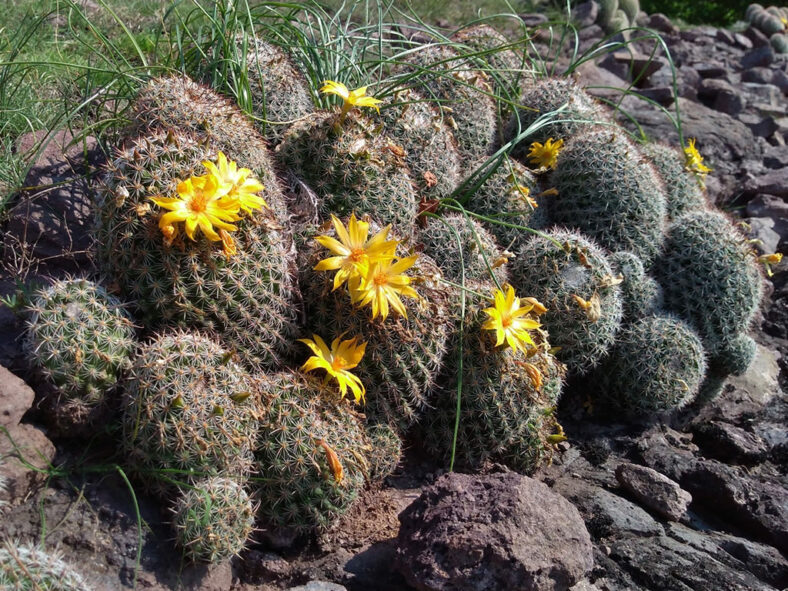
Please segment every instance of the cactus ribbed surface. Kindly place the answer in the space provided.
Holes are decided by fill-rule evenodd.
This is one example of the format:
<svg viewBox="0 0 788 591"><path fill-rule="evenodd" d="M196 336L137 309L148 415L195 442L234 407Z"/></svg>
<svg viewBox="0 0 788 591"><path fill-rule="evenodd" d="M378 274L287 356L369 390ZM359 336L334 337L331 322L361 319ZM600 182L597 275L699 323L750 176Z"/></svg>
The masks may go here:
<svg viewBox="0 0 788 591"><path fill-rule="evenodd" d="M433 101L439 102L443 116L453 130L464 167L482 157L490 154L497 139L498 121L496 103L489 94L492 90L488 76L474 67L470 62L449 45L424 45L406 58L411 65L406 70L416 75L411 82L422 85L420 92Z"/></svg>
<svg viewBox="0 0 788 591"><path fill-rule="evenodd" d="M313 332L332 338L344 333L350 338L358 336L359 340L367 342L366 354L354 372L363 382L367 390L366 414L373 419L393 424L403 431L418 418L429 405L428 395L440 370L451 324L449 309L451 295L448 288L437 280L440 275L439 268L427 256L421 255L416 264L406 273L412 277L422 277L412 285L420 295L421 299L401 298L408 314L407 319L397 315L390 315L385 321L379 317L373 320L369 307L359 308L353 305L346 287L333 291L333 273L312 270L316 263L330 254L311 239L310 235L305 235L299 266L301 284L307 316L307 326ZM333 228L325 235L334 236ZM371 228L370 236L377 231Z"/></svg>
<svg viewBox="0 0 788 591"><path fill-rule="evenodd" d="M33 364L61 394L62 398L58 403L63 414L71 418L74 425L89 422L92 410L106 405L108 393L116 386L122 371L128 368L135 345L134 329L131 320L119 300L109 295L103 287L86 279L58 280L47 288L37 291L28 310L30 314L26 344L28 356Z"/></svg>
<svg viewBox="0 0 788 591"><path fill-rule="evenodd" d="M241 476L249 473L258 425L258 415L253 380L232 358L232 354L210 339L200 334L184 332L167 332L141 346L133 362L126 388L123 422L123 446L131 467L157 490L163 491L173 482L183 481L190 477L221 475Z"/></svg>
<svg viewBox="0 0 788 591"><path fill-rule="evenodd" d="M547 78L535 84L523 93L520 103L528 107L519 110L512 115L507 124L504 134L505 141L510 141L534 123L539 117L565 106L565 108L552 119L556 122L547 123L515 145L511 153L515 157L524 159L534 141L543 142L550 138L556 140L563 139L565 143L573 136L598 122L608 121L608 117L603 109L576 82L568 78Z"/></svg>
<svg viewBox="0 0 788 591"><path fill-rule="evenodd" d="M283 49L258 38L250 39L250 45L246 60L247 71L252 98L253 113L264 121L256 123L266 138L274 145L280 142L284 133L294 121L314 111L314 107L307 79Z"/></svg>
<svg viewBox="0 0 788 591"><path fill-rule="evenodd" d="M401 235L410 235L417 213L417 196L405 162L405 150L393 140L380 133L379 122L351 110L340 127L338 112L318 112L291 126L276 151L282 164L308 184L322 200L321 215L327 219L330 213L341 216L353 214L360 216L366 214L385 224L392 223Z"/></svg>
<svg viewBox="0 0 788 591"><path fill-rule="evenodd" d="M656 261L654 272L663 289L665 307L693 326L700 336L709 357L710 365L717 367L726 356L742 357L728 350L747 350L736 343L747 331L763 296L763 280L751 246L722 213L710 211L688 213L674 221L669 228L664 254ZM742 371L743 362L736 362L727 371Z"/></svg>
<svg viewBox="0 0 788 591"><path fill-rule="evenodd" d="M175 503L173 522L176 534L176 541L188 560L215 563L239 554L243 548L253 529L254 523L254 507L242 484L235 480L222 477L213 477L201 479L196 479L193 486L183 487Z"/></svg>
<svg viewBox="0 0 788 591"><path fill-rule="evenodd" d="M576 228L611 251L626 250L639 256L647 269L660 251L667 221L667 206L663 187L652 166L623 132L604 130L586 132L572 139L560 153L552 179L559 194L549 202L549 211L551 222Z"/></svg>
<svg viewBox="0 0 788 591"><path fill-rule="evenodd" d="M206 173L201 161L216 159L215 149L182 135L161 133L138 140L107 166L107 172L98 190L98 259L105 274L136 307L148 328L174 323L216 331L228 347L234 348L245 362L254 367L274 367L291 349L296 332L295 287L291 274L292 255L290 241L269 211L264 209L237 223L238 231L233 234L238 253L227 259L217 245L200 235L195 242L186 238L168 248L158 227L158 207L150 201L150 196L174 194L179 180Z"/></svg>
<svg viewBox="0 0 788 591"><path fill-rule="evenodd" d="M275 528L289 528L300 533L327 529L345 512L357 498L369 476L370 465L367 455L372 450L359 416L354 413L348 401L337 401L335 393L326 389L321 380L297 374L284 373L265 378L261 389L263 409L257 448L255 452L259 477L253 480L258 483L259 514L267 526Z"/></svg>
<svg viewBox="0 0 788 591"><path fill-rule="evenodd" d="M652 143L643 145L641 149L651 161L657 173L663 182L667 204L667 213L670 220L674 219L687 212L708 208L708 201L696 175L686 169L684 155L681 150L664 144Z"/></svg>
<svg viewBox="0 0 788 591"><path fill-rule="evenodd" d="M580 234L562 230L547 233L547 237L535 236L523 244L509 265L512 284L519 294L536 297L548 310L540 319L549 334L551 345L561 347L557 355L571 374L584 375L595 367L613 344L622 319L623 307L621 292L612 267L605 254L594 242Z"/></svg>
<svg viewBox="0 0 788 591"><path fill-rule="evenodd" d="M370 466L369 477L371 482L380 482L394 472L401 458L403 443L400 437L392 427L383 423L367 425L366 430L371 449L367 454Z"/></svg>
<svg viewBox="0 0 788 591"><path fill-rule="evenodd" d="M491 280L491 271L500 284L506 283L508 275L506 267L503 263L502 252L495 239L480 223L470 216L452 212L438 218L427 218L425 227L419 232L418 238L424 249L424 253L433 259L447 280L454 282Z"/></svg>
<svg viewBox="0 0 788 591"><path fill-rule="evenodd" d="M481 310L490 303L474 296L468 296L462 336L457 333L445 358L445 365L433 408L428 411L419 430L429 452L445 460L450 456L455 424L458 380L460 373L460 357L462 361L462 394L456 460L462 465L477 468L486 460L502 461L521 472L533 472L549 453L548 439L556 424L551 414L561 392L563 368L548 351L549 347L542 332L534 331L532 335L540 351L528 358L507 348L496 350L494 334L481 328L487 317ZM540 372L543 382L538 388L523 365L526 361ZM489 282L469 285L475 292L492 295L494 288ZM458 295L455 299L456 327L459 328L460 305Z"/></svg>
<svg viewBox="0 0 788 591"><path fill-rule="evenodd" d="M439 199L449 196L459 184L461 171L460 166L460 158L454 136L444 120L439 109L422 95L410 89L406 89L395 94L381 110L381 118L385 124L384 133L405 151L405 160L413 180L417 184L422 200Z"/></svg>
<svg viewBox="0 0 788 591"><path fill-rule="evenodd" d="M620 251L610 255L608 259L615 273L620 274L623 280L620 286L623 305L623 322L628 323L654 313L662 307L662 295L661 288L655 279L646 274L641 260L635 255L626 251Z"/></svg>
<svg viewBox="0 0 788 591"><path fill-rule="evenodd" d="M89 591L90 587L76 571L73 567L64 562L56 553L48 552L35 546L17 544L7 539L0 547L0 589L12 591Z"/></svg>
<svg viewBox="0 0 788 591"><path fill-rule="evenodd" d="M618 7L625 15L629 26L635 26L637 17L640 11L640 7L639 0L619 0Z"/></svg>
<svg viewBox="0 0 788 591"><path fill-rule="evenodd" d="M694 399L703 380L706 370L706 361L703 347L697 334L684 322L669 316L648 316L622 328L608 357L597 372L599 387L595 389L595 401L606 409L622 413L633 418L647 418L657 413L681 408Z"/></svg>

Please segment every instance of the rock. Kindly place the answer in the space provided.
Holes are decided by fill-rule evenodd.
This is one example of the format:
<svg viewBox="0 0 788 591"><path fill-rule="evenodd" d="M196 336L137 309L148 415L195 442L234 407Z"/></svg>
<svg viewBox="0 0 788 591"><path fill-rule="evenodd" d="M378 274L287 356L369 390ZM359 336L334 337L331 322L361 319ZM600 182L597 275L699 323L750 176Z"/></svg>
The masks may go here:
<svg viewBox="0 0 788 591"><path fill-rule="evenodd" d="M525 26L530 27L536 27L543 24L550 22L548 18L545 14L539 13L528 13L519 15L520 18Z"/></svg>
<svg viewBox="0 0 788 591"><path fill-rule="evenodd" d="M587 61L577 68L577 73L580 84L586 88L586 91L595 96L610 99L616 99L621 96L621 92L614 89L626 88L628 83L609 70L596 65L591 61Z"/></svg>
<svg viewBox="0 0 788 591"><path fill-rule="evenodd" d="M772 68L764 67L753 67L742 72L741 77L742 82L746 82L762 84L771 84L774 71Z"/></svg>
<svg viewBox="0 0 788 591"><path fill-rule="evenodd" d="M710 60L709 61L695 64L693 64L693 69L695 69L702 79L706 79L710 78L715 79L727 76L729 72L729 70L724 63L718 61Z"/></svg>
<svg viewBox="0 0 788 591"><path fill-rule="evenodd" d="M657 13L650 15L647 27L663 33L674 35L678 33L678 29L667 16L661 13Z"/></svg>
<svg viewBox="0 0 788 591"><path fill-rule="evenodd" d="M765 458L768 448L762 439L756 435L729 423L718 421L712 421L693 425L694 439L702 449L705 456L717 459L728 463L745 464L752 464L761 462Z"/></svg>
<svg viewBox="0 0 788 591"><path fill-rule="evenodd" d="M769 45L765 46L759 47L749 52L742 57L740 63L742 69L746 69L754 67L761 67L768 66L774 61L775 55L773 50Z"/></svg>
<svg viewBox="0 0 788 591"><path fill-rule="evenodd" d="M756 177L746 184L744 188L745 192L751 194L764 193L780 197L788 197L788 167L770 171Z"/></svg>
<svg viewBox="0 0 788 591"><path fill-rule="evenodd" d="M613 60L625 68L632 81L637 81L637 85L641 87L647 86L651 75L663 68L670 65L665 57L658 56L654 56L630 52L632 51L617 51L610 54ZM610 70L616 72L616 68Z"/></svg>
<svg viewBox="0 0 788 591"><path fill-rule="evenodd" d="M25 186L29 188L8 211L7 242L11 248L21 248L51 267L56 266L72 271L85 266L89 260L87 252L91 244L94 213L89 183L85 176L88 172L89 165L98 159L97 140L90 136L81 144L68 147L75 137L67 130L54 133L33 164L24 182ZM17 142L17 153L25 153L33 149L37 143L45 139L48 132L40 131L22 136Z"/></svg>
<svg viewBox="0 0 788 591"><path fill-rule="evenodd" d="M779 589L785 589L788 585L788 561L773 547L730 535L717 533L715 537L720 548L743 564L746 569L763 581L770 584Z"/></svg>
<svg viewBox="0 0 788 591"><path fill-rule="evenodd" d="M742 90L747 97L750 103L757 104L765 104L774 107L779 107L783 100L782 91L776 85L769 83L743 82L741 85Z"/></svg>
<svg viewBox="0 0 788 591"><path fill-rule="evenodd" d="M737 46L743 49L748 50L753 49L753 42L746 36L740 33L734 33L734 39Z"/></svg>
<svg viewBox="0 0 788 591"><path fill-rule="evenodd" d="M659 104L667 107L673 104L675 99L672 87L665 86L661 86L634 90L638 94Z"/></svg>
<svg viewBox="0 0 788 591"><path fill-rule="evenodd" d="M401 513L397 565L409 584L420 590L480 590L517 589L522 591L567 589L581 580L593 565L592 547L589 535L577 510L566 500L536 480L509 472L480 476L451 473L442 476L411 505Z"/></svg>
<svg viewBox="0 0 788 591"><path fill-rule="evenodd" d="M718 29L715 34L715 39L724 43L728 45L735 45L736 42L733 33L725 29Z"/></svg>
<svg viewBox="0 0 788 591"><path fill-rule="evenodd" d="M19 424L23 416L32 405L35 395L33 390L20 378L5 368L0 365L0 401L2 401L2 406L0 406L0 427L4 427L10 429Z"/></svg>
<svg viewBox="0 0 788 591"><path fill-rule="evenodd" d="M190 564L185 566L181 572L179 589L181 588L185 591L227 591L232 585L233 578L231 564L229 560L224 562L215 564Z"/></svg>
<svg viewBox="0 0 788 591"><path fill-rule="evenodd" d="M5 488L0 490L0 499L12 503L22 499L35 487L47 478L46 471L50 468L56 452L55 447L42 431L28 424L19 424L0 431L0 458L5 458L0 465L0 478L5 479Z"/></svg>
<svg viewBox="0 0 788 591"><path fill-rule="evenodd" d="M775 220L771 218L766 217L762 218L748 218L747 223L750 227L747 233L753 239L758 241L753 245L762 253L774 253L778 251L778 247L783 237L782 233L777 231L777 224Z"/></svg>
<svg viewBox="0 0 788 591"><path fill-rule="evenodd" d="M582 480L575 478L565 478L555 482L554 490L571 501L580 511L590 532L596 539L608 537L612 535L633 534L640 536L660 535L664 532L662 526L657 522L644 510L628 500L600 487L592 485Z"/></svg>
<svg viewBox="0 0 788 591"><path fill-rule="evenodd" d="M676 83L678 92L678 96L695 100L697 97L697 90L701 82L701 78L697 71L691 67L684 67L677 70L676 75ZM672 88L673 84L673 70L669 67L664 67L650 77L650 83L653 88Z"/></svg>
<svg viewBox="0 0 788 591"><path fill-rule="evenodd" d="M744 35L749 39L754 47L762 47L770 45L770 40L766 35L756 28L751 26L744 31Z"/></svg>
<svg viewBox="0 0 788 591"><path fill-rule="evenodd" d="M311 581L306 584L295 587L289 587L287 591L347 591L344 586L329 582L321 581Z"/></svg>
<svg viewBox="0 0 788 591"><path fill-rule="evenodd" d="M747 217L768 217L777 218L784 217L788 218L788 202L774 195L762 194L758 194L747 203L746 211Z"/></svg>
<svg viewBox="0 0 788 591"><path fill-rule="evenodd" d="M593 24L592 25L579 30L578 33L578 51L584 52L589 50L592 46L600 41L604 36L604 31L599 25Z"/></svg>
<svg viewBox="0 0 788 591"><path fill-rule="evenodd" d="M773 117L769 116L764 117L753 113L741 113L738 117L739 121L747 125L755 136L766 138L771 137L779 128Z"/></svg>
<svg viewBox="0 0 788 591"><path fill-rule="evenodd" d="M622 486L636 498L642 505L655 511L670 521L679 521L683 518L692 499L690 494L682 489L676 482L650 468L634 464L621 463L616 470L616 476Z"/></svg>
<svg viewBox="0 0 788 591"><path fill-rule="evenodd" d="M588 0L575 6L571 12L571 18L578 28L584 28L589 27L595 23L599 12L599 4L594 0Z"/></svg>
<svg viewBox="0 0 788 591"><path fill-rule="evenodd" d="M708 106L718 111L734 116L740 113L744 109L745 101L742 93L737 90L729 83L724 80L707 78L702 81L698 89L698 97Z"/></svg>
<svg viewBox="0 0 788 591"><path fill-rule="evenodd" d="M788 72L781 70L777 69L773 71L771 79L769 83L774 85L778 87L783 94L788 94Z"/></svg>
<svg viewBox="0 0 788 591"><path fill-rule="evenodd" d="M241 563L244 573L244 579L246 583L257 584L278 580L287 577L291 570L290 564L279 555L271 552L264 552L249 549L242 553L242 559Z"/></svg>

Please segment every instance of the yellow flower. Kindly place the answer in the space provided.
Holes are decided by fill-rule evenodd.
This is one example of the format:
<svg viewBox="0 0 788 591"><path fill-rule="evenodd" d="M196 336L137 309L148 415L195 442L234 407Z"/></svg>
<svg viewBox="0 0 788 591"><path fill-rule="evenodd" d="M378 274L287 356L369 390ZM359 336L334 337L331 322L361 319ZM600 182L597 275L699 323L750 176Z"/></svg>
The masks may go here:
<svg viewBox="0 0 788 591"><path fill-rule="evenodd" d="M555 169L557 162L557 157L563 146L563 139L553 142L553 138L549 138L544 144L537 142L532 142L528 156L530 161L541 169Z"/></svg>
<svg viewBox="0 0 788 591"><path fill-rule="evenodd" d="M684 148L685 159L685 166L689 171L693 172L702 179L709 173L712 169L703 164L703 159L695 145L696 141L693 137L688 142L688 146Z"/></svg>
<svg viewBox="0 0 788 591"><path fill-rule="evenodd" d="M217 158L217 164L205 160L203 164L206 168L217 180L222 190L226 190L226 198L237 200L239 208L251 214L253 210L268 206L265 200L258 194L265 188L253 175L251 170L246 168L238 168L236 162L228 161L224 153L220 151Z"/></svg>
<svg viewBox="0 0 788 591"><path fill-rule="evenodd" d="M330 349L319 335L313 334L314 339L299 339L299 341L307 345L314 354L304 364L301 369L307 372L317 369L324 369L327 373L326 378L333 377L338 383L342 398L346 396L348 387L352 392L356 402L364 401L366 392L365 388L360 379L348 370L357 366L365 353L366 343L357 344L357 337L341 341L341 336L333 340Z"/></svg>
<svg viewBox="0 0 788 591"><path fill-rule="evenodd" d="M403 258L396 262L392 259L380 261L371 264L367 272L356 286L351 285L351 297L354 303L362 307L371 303L373 320L380 314L385 321L389 313L389 305L403 317L407 318L407 312L399 296L401 295L418 299L420 295L410 286L411 278L402 274L416 262L418 255Z"/></svg>
<svg viewBox="0 0 788 591"><path fill-rule="evenodd" d="M334 291L346 282L356 285L366 273L371 263L393 259L398 242L387 238L390 226L385 228L368 240L369 224L363 221L358 221L353 213L346 229L342 223L336 216L332 215L332 222L339 240L328 236L317 236L315 240L334 254L338 255L321 260L313 269L320 271L338 270L334 278Z"/></svg>
<svg viewBox="0 0 788 591"><path fill-rule="evenodd" d="M764 265L768 276L772 277L774 273L771 268L772 265L777 265L782 261L783 255L782 253L773 253L759 256L757 261Z"/></svg>
<svg viewBox="0 0 788 591"><path fill-rule="evenodd" d="M237 227L229 223L238 219L237 213L239 208L237 200L224 198L217 178L211 174L193 177L179 183L177 187L178 197L166 197L160 196L151 198L152 201L169 212L160 217L159 226L168 241L174 234L174 223L184 222L186 235L195 241L195 230L199 227L209 240L216 241L222 240L213 227L229 231L235 231Z"/></svg>
<svg viewBox="0 0 788 591"><path fill-rule="evenodd" d="M235 245L235 241L229 233L223 229L219 229L219 233L223 246L223 253L228 259L237 254L237 250Z"/></svg>
<svg viewBox="0 0 788 591"><path fill-rule="evenodd" d="M368 107L373 108L379 113L378 104L384 102L371 96L366 96L367 86L361 87L351 91L342 83L329 80L326 80L319 91L325 94L335 94L344 100L340 114L340 123L344 121L346 114L355 107Z"/></svg>
<svg viewBox="0 0 788 591"><path fill-rule="evenodd" d="M522 308L520 298L516 297L513 286L506 284L506 294L501 290L496 290L494 296L494 307L483 310L490 318L482 325L482 329L496 331L496 346L501 346L504 342L515 351L519 349L527 353L527 345L536 346L528 331L541 327L540 323L530 318L522 318L534 309L534 304L530 302Z"/></svg>
<svg viewBox="0 0 788 591"><path fill-rule="evenodd" d="M538 204L536 200L531 196L531 192L529 187L516 183L515 182L514 190L515 196L520 199L529 204L532 209L538 208Z"/></svg>

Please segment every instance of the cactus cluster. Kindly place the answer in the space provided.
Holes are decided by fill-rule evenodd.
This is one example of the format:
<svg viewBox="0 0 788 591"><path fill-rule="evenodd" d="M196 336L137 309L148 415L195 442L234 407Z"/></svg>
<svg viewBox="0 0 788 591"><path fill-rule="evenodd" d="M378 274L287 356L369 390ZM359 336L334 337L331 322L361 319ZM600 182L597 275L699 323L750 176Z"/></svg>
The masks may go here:
<svg viewBox="0 0 788 591"><path fill-rule="evenodd" d="M124 370L128 368L135 345L135 335L130 317L119 300L108 294L102 286L86 279L57 280L50 286L37 292L28 308L29 316L26 349L30 361L57 390L60 397L56 402L58 416L71 425L87 427L101 415L112 402L111 396Z"/></svg>
<svg viewBox="0 0 788 591"><path fill-rule="evenodd" d="M698 177L686 168L684 154L676 148L661 143L648 143L640 147L653 165L655 170L663 185L666 201L668 219L672 220L687 212L706 209L709 204Z"/></svg>
<svg viewBox="0 0 788 591"><path fill-rule="evenodd" d="M24 591L42 589L49 591L89 591L90 587L82 577L72 566L63 561L59 555L35 546L15 543L6 539L0 547L0 588L4 589Z"/></svg>
<svg viewBox="0 0 788 591"><path fill-rule="evenodd" d="M599 4L600 8L597 16L596 23L603 28L606 33L614 33L630 27L636 26L637 18L640 12L639 0L602 0Z"/></svg>
<svg viewBox="0 0 788 591"><path fill-rule="evenodd" d="M757 29L769 37L770 43L775 52L784 54L788 53L788 36L785 34L788 29L788 7L770 6L766 8L759 4L753 3L748 6L745 12L745 19L753 27Z"/></svg>

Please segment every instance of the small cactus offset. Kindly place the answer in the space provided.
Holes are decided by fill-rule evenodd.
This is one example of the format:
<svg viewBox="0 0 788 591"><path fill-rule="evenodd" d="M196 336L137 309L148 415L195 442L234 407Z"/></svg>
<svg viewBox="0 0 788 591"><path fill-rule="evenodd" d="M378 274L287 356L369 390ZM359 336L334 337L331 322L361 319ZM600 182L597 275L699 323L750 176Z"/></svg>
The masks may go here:
<svg viewBox="0 0 788 591"><path fill-rule="evenodd" d="M423 246L425 254L434 260L445 278L455 283L466 281L485 281L494 276L500 285L505 283L508 276L505 265L506 259L493 236L478 222L472 217L452 212L438 218L427 218L425 226L419 233L418 240Z"/></svg>
<svg viewBox="0 0 788 591"><path fill-rule="evenodd" d="M246 66L252 98L253 114L263 120L256 123L266 138L275 146L280 142L285 132L294 121L301 118L314 111L314 107L309 85L304 75L296 66L284 50L259 38L249 40L250 45L246 59Z"/></svg>
<svg viewBox="0 0 788 591"><path fill-rule="evenodd" d="M654 313L662 308L662 291L657 281L645 272L642 261L635 255L626 251L620 251L610 255L608 259L615 272L621 275L622 282L620 286L623 304L623 323L628 323Z"/></svg>
<svg viewBox="0 0 788 591"><path fill-rule="evenodd" d="M511 142L521 133L527 130L540 117L562 108L549 122L541 126L515 145L511 153L516 158L523 159L528 151L530 144L535 141L543 142L550 138L567 141L573 136L598 122L605 122L609 119L604 109L574 81L568 78L548 78L538 82L524 92L520 103L529 107L517 110L510 118L504 132L504 139Z"/></svg>
<svg viewBox="0 0 788 591"><path fill-rule="evenodd" d="M627 26L635 26L638 15L640 12L640 7L639 0L619 0L619 9L625 14L627 21Z"/></svg>
<svg viewBox="0 0 788 591"><path fill-rule="evenodd" d="M242 484L233 479L218 476L194 480L193 486L183 487L180 491L174 507L173 525L176 533L176 542L188 560L215 563L238 555L244 547L253 529L254 523L254 507Z"/></svg>
<svg viewBox="0 0 788 591"><path fill-rule="evenodd" d="M604 252L594 242L580 234L559 229L544 236L534 236L522 245L510 263L510 276L517 291L537 298L547 309L541 320L549 335L551 344L560 347L557 356L567 367L570 374L585 375L598 364L613 344L622 319L623 305L618 277Z"/></svg>
<svg viewBox="0 0 788 591"><path fill-rule="evenodd" d="M424 88L420 92L431 100L439 103L443 117L452 129L456 138L463 167L491 153L498 136L498 121L496 103L490 95L492 91L488 76L475 68L473 64L449 45L426 45L408 56L406 70L415 77L409 83L418 83Z"/></svg>
<svg viewBox="0 0 788 591"><path fill-rule="evenodd" d="M394 472L401 458L403 445L402 440L392 427L383 423L379 423L366 426L366 432L371 448L367 455L369 462L369 478L372 483L380 482Z"/></svg>
<svg viewBox="0 0 788 591"><path fill-rule="evenodd" d="M770 38L770 43L775 52L781 54L788 54L788 35L781 33L774 33Z"/></svg>
<svg viewBox="0 0 788 591"><path fill-rule="evenodd" d="M304 180L321 198L320 211L322 219L327 219L331 213L342 216L351 214L368 215L382 223L391 223L401 235L410 235L416 217L418 200L405 162L406 150L378 130L379 123L361 114L352 111L344 115L333 112L321 112L313 114L293 125L285 135L277 150L278 160L298 177Z"/></svg>
<svg viewBox="0 0 788 591"><path fill-rule="evenodd" d="M372 450L359 416L353 413L348 402L337 400L337 395L318 380L298 374L282 373L263 379L260 384L262 411L257 448L255 452L259 486L255 494L259 501L259 514L267 527L287 528L299 533L328 529L347 510L357 498L370 474L370 463L366 456Z"/></svg>
<svg viewBox="0 0 788 591"><path fill-rule="evenodd" d="M76 425L86 425L98 417L93 412L106 409L109 394L114 389L124 370L128 368L135 345L134 328L127 312L117 299L109 295L103 287L86 279L59 280L47 288L37 292L28 309L30 315L26 344L27 353L32 363L57 390L61 396L58 415Z"/></svg>
<svg viewBox="0 0 788 591"><path fill-rule="evenodd" d="M616 14L619 9L619 0L600 0L599 5L599 10L596 22L598 24L606 31L610 31Z"/></svg>
<svg viewBox="0 0 788 591"><path fill-rule="evenodd" d="M745 335L760 303L763 293L763 280L753 249L734 226L722 213L710 211L689 212L674 221L669 228L664 252L656 262L654 272L663 289L665 307L690 324L698 333L708 354L710 366L719 370L725 359L739 359L726 369L728 373L743 371L747 366L740 353L748 348L742 346L741 336Z"/></svg>
<svg viewBox="0 0 788 591"><path fill-rule="evenodd" d="M687 169L685 163L685 155L678 149L661 143L649 143L641 146L642 151L650 160L663 183L666 198L668 219L672 220L687 212L701 210L708 208L708 200L697 176Z"/></svg>
<svg viewBox="0 0 788 591"><path fill-rule="evenodd" d="M461 170L460 157L454 137L439 109L422 95L410 89L405 89L393 95L381 112L381 118L385 124L384 133L406 152L404 157L412 178L419 188L423 202L447 197L456 189L460 181Z"/></svg>
<svg viewBox="0 0 788 591"><path fill-rule="evenodd" d="M238 222L234 240L237 253L228 257L204 236L197 235L195 241L180 235L169 245L159 225L162 212L150 197L173 195L184 180L207 172L203 162L217 159L217 149L183 135L170 132L140 138L108 165L106 174L98 189L98 259L104 273L138 309L139 314L149 328L175 323L214 331L249 365L257 368L274 366L291 351L296 333L295 287L290 268L293 262L290 239L266 208Z"/></svg>
<svg viewBox="0 0 788 591"><path fill-rule="evenodd" d="M25 544L18 544L6 539L0 547L0 589L12 591L35 591L39 590L54 591L89 591L91 588L77 571L69 565L56 553L48 552L38 547Z"/></svg>
<svg viewBox="0 0 788 591"><path fill-rule="evenodd" d="M697 334L683 322L670 316L659 315L644 317L622 328L607 359L596 372L597 387L594 403L599 403L602 413L612 410L632 418L650 419L659 413L683 407L694 399L703 381L706 370L705 352Z"/></svg>
<svg viewBox="0 0 788 591"><path fill-rule="evenodd" d="M155 490L166 491L171 483L184 482L189 477L220 475L241 477L250 471L259 415L253 380L233 359L233 354L202 334L183 332L168 332L160 335L141 346L133 362L126 388L123 421L123 444L130 466Z"/></svg>
<svg viewBox="0 0 788 591"><path fill-rule="evenodd" d="M560 153L552 179L559 194L550 201L549 214L552 222L569 226L577 229L611 251L626 250L638 255L647 269L660 251L667 221L667 206L662 184L651 165L622 131L603 130L589 131L572 139Z"/></svg>

